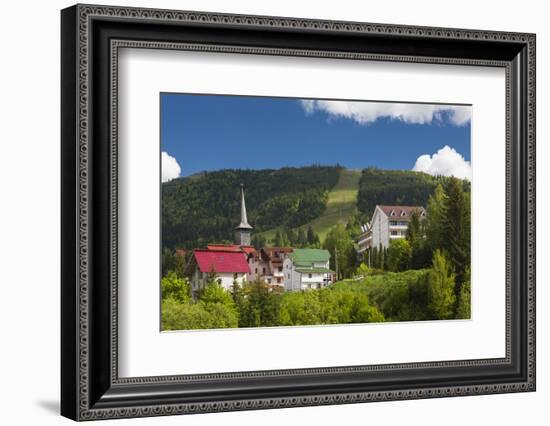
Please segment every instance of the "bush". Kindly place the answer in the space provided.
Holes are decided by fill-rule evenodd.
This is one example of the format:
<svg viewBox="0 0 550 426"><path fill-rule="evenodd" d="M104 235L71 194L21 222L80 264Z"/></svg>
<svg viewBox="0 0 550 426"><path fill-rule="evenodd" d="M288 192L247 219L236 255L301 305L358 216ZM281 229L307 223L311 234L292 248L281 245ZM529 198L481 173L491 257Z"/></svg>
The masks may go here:
<svg viewBox="0 0 550 426"><path fill-rule="evenodd" d="M238 327L238 313L233 309L220 303L211 303L207 304L203 302L193 303L180 303L173 299L165 299L162 304L162 330L169 330L211 329L218 328L233 328Z"/></svg>
<svg viewBox="0 0 550 426"><path fill-rule="evenodd" d="M211 314L204 309L202 305L185 303L180 303L173 299L169 298L162 302L162 330L169 330L203 329L212 327Z"/></svg>
<svg viewBox="0 0 550 426"><path fill-rule="evenodd" d="M280 311L281 309L280 317L285 321L279 325L310 325L321 324L320 316L321 312L321 306L317 291L307 291L305 292L285 293L281 302Z"/></svg>

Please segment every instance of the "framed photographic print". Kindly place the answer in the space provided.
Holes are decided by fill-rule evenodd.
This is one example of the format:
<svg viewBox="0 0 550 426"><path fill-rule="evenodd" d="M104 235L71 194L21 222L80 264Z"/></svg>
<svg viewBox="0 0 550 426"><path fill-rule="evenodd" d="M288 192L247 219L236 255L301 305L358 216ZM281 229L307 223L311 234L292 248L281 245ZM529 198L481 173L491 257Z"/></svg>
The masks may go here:
<svg viewBox="0 0 550 426"><path fill-rule="evenodd" d="M528 391L535 391L535 36L530 34L83 5L76 5L61 12L62 40L62 415L77 420L148 416Z"/></svg>

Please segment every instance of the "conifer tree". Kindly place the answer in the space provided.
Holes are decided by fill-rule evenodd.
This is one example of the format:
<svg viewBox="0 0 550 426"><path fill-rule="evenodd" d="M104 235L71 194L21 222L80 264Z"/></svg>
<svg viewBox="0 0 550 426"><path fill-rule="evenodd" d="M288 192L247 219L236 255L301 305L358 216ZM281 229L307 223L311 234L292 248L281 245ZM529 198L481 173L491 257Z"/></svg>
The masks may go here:
<svg viewBox="0 0 550 426"><path fill-rule="evenodd" d="M434 253L432 267L427 276L428 288L428 308L434 319L448 319L453 317L456 299L454 291L455 281L448 261L440 250L436 249Z"/></svg>
<svg viewBox="0 0 550 426"><path fill-rule="evenodd" d="M315 245L316 241L316 236L311 225L309 225L307 231L307 243L312 246Z"/></svg>
<svg viewBox="0 0 550 426"><path fill-rule="evenodd" d="M469 218L470 212L468 198L464 194L462 182L459 179L451 178L446 187L446 196L443 203L442 230L444 237L441 245L446 252L456 275L455 295L458 299L461 290L461 286L464 281L466 269L469 265L470 261L470 222Z"/></svg>
<svg viewBox="0 0 550 426"><path fill-rule="evenodd" d="M470 272L470 268L467 268L465 274L464 282L462 284L459 296L457 300L457 307L456 314L455 318L460 319L471 319L471 289Z"/></svg>
<svg viewBox="0 0 550 426"><path fill-rule="evenodd" d="M285 246L284 245L283 240L280 232L277 230L274 238L273 241L274 246L279 247Z"/></svg>
<svg viewBox="0 0 550 426"><path fill-rule="evenodd" d="M416 242L420 236L420 216L416 210L412 212L409 223L406 235L406 239L407 239L411 247L415 245Z"/></svg>
<svg viewBox="0 0 550 426"><path fill-rule="evenodd" d="M297 244L301 247L302 247L306 246L307 242L306 234L305 233L302 227L298 231L297 240Z"/></svg>
<svg viewBox="0 0 550 426"><path fill-rule="evenodd" d="M444 237L443 236L442 222L445 197L445 192L441 184L438 184L434 191L434 193L430 196L427 207L427 216L425 222L425 229L427 244L433 252L437 248L441 248Z"/></svg>

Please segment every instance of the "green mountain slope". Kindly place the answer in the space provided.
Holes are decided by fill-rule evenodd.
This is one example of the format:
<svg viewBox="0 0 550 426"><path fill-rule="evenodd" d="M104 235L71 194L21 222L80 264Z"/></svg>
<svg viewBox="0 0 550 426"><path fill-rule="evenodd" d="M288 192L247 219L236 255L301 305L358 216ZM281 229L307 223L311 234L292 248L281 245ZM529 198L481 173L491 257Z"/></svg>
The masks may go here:
<svg viewBox="0 0 550 426"><path fill-rule="evenodd" d="M229 169L199 174L189 177L173 180L162 185L162 232L163 246L170 248L180 247L189 249L204 246L210 243L232 243L234 227L240 222L240 183L244 184L248 217L249 222L254 228L254 234L277 227L297 228L320 216L325 208L330 190L338 183L340 167L310 166L309 167L253 170Z"/></svg>
<svg viewBox="0 0 550 426"><path fill-rule="evenodd" d="M357 197L359 188L359 181L361 177L361 170L351 169L341 169L337 183L329 193L325 209L321 215L297 229L302 228L306 230L310 225L318 236L322 242L331 227L339 223L345 225L348 221L356 212ZM282 227L278 227L260 234L268 240L273 239L277 231L282 231Z"/></svg>
<svg viewBox="0 0 550 426"><path fill-rule="evenodd" d="M253 170L224 170L198 174L190 177L173 180L162 185L162 228L163 246L170 248L180 247L190 249L204 246L210 243L232 243L233 231L240 219L240 184L244 183L249 223L254 227L253 234L257 244L272 244L277 231L290 230L296 235L300 229L305 233L310 225L322 243L330 228L339 223L345 225L351 220L355 227L370 220L376 204L419 205L426 206L428 199L438 182L443 182L446 178L432 176L418 172L369 168L362 170L345 169L340 167L309 166L311 167ZM469 191L469 183L464 181L465 189Z"/></svg>
<svg viewBox="0 0 550 426"><path fill-rule="evenodd" d="M448 177L428 175L424 173L405 170L383 170L371 167L363 170L359 183L359 190L357 198L357 206L360 213L362 221L369 221L377 204L385 205L416 205L426 207L429 197L433 192L438 183L444 184ZM464 189L469 192L470 185L468 181L463 181Z"/></svg>

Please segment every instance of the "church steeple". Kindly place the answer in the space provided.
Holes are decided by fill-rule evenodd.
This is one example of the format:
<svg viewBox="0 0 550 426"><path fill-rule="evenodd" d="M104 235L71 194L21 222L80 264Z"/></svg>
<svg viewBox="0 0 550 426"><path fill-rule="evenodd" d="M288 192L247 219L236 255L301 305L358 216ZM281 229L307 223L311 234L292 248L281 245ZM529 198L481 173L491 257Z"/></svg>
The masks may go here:
<svg viewBox="0 0 550 426"><path fill-rule="evenodd" d="M245 185L241 184L241 221L239 225L235 229L235 243L238 245L244 245L246 246L251 245L251 232L253 228L248 222L247 217L245 201L244 190L244 186Z"/></svg>

